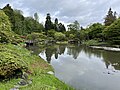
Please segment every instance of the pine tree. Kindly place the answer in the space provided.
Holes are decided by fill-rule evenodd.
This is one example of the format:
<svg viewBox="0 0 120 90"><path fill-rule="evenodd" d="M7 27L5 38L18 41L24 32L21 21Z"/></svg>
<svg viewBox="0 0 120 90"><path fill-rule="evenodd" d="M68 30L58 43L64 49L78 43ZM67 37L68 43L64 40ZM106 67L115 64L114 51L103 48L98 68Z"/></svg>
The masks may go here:
<svg viewBox="0 0 120 90"><path fill-rule="evenodd" d="M116 12L113 13L112 9L110 8L107 15L106 15L104 23L105 23L105 26L108 26L112 24L116 19Z"/></svg>
<svg viewBox="0 0 120 90"><path fill-rule="evenodd" d="M55 31L59 31L58 20L59 19L55 18L54 27Z"/></svg>
<svg viewBox="0 0 120 90"><path fill-rule="evenodd" d="M63 25L65 24L59 23L59 32L65 32L66 30L65 26Z"/></svg>
<svg viewBox="0 0 120 90"><path fill-rule="evenodd" d="M53 29L54 28L52 23L51 20L50 14L48 12L45 23L45 29L47 34L48 30Z"/></svg>
<svg viewBox="0 0 120 90"><path fill-rule="evenodd" d="M3 9L2 9L9 18L9 19L12 24L12 29L14 32L15 20L14 15L14 11L8 3Z"/></svg>

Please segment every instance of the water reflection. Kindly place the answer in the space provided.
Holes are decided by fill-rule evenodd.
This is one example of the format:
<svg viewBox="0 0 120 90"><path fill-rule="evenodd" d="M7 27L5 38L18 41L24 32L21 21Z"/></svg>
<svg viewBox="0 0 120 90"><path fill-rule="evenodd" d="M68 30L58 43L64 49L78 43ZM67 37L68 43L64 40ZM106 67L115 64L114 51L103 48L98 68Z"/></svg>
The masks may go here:
<svg viewBox="0 0 120 90"><path fill-rule="evenodd" d="M70 46L64 45L52 45L54 46L49 46L45 49L46 59L48 62L49 64L51 60L52 55L53 57L54 55L55 59L58 59L59 55L60 55L64 54L65 50L66 49L67 49L67 53L68 55L72 55L74 59L78 59L76 58L78 57L80 52L81 52L82 48L78 45L74 46L75 45L71 46L73 45Z"/></svg>
<svg viewBox="0 0 120 90"><path fill-rule="evenodd" d="M39 54L42 58L48 61L53 67L55 71L55 76L74 87L78 90L80 89L81 90L120 90L120 84L119 86L120 80L120 52L116 52L100 50L95 49L84 46L74 45L53 45L46 47L46 48L43 52Z"/></svg>
<svg viewBox="0 0 120 90"><path fill-rule="evenodd" d="M65 45L52 45L54 46L49 46L45 49L46 59L50 64L51 58L53 55L55 59L58 59L59 56L63 54L64 54L66 48L67 52L67 54L70 55L75 59L77 59L78 55L79 57L80 52L84 52L90 59L93 54L95 57L102 58L105 63L107 69L109 69L109 67L113 67L117 70L120 70L120 53L118 52L107 51L94 49L93 48L89 48L84 46L74 45L67 45L69 46Z"/></svg>

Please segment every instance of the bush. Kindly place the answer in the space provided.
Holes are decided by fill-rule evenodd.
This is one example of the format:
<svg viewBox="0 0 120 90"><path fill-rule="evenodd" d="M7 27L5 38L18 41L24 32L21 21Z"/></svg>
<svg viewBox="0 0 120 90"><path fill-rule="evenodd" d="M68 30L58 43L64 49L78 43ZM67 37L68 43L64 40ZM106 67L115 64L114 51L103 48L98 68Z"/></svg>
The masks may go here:
<svg viewBox="0 0 120 90"><path fill-rule="evenodd" d="M27 64L23 59L26 59L23 57L25 56L21 54L20 51L17 46L9 45L2 45L1 43L0 48L0 79L10 78L11 77L17 74L21 73L22 75L22 71L26 71L28 69Z"/></svg>
<svg viewBox="0 0 120 90"><path fill-rule="evenodd" d="M10 24L9 19L7 15L1 10L0 11L0 42L3 43L12 43L16 44L22 41L22 39L20 39L18 35L17 35L12 31L11 30L11 22Z"/></svg>
<svg viewBox="0 0 120 90"><path fill-rule="evenodd" d="M46 39L47 38L44 34L40 33L34 33L36 32L32 33L28 35L27 34L27 39L30 40L36 41L40 39Z"/></svg>
<svg viewBox="0 0 120 90"><path fill-rule="evenodd" d="M60 32L56 32L54 37L56 37L54 38L58 41L64 41L65 39L65 34L64 34Z"/></svg>

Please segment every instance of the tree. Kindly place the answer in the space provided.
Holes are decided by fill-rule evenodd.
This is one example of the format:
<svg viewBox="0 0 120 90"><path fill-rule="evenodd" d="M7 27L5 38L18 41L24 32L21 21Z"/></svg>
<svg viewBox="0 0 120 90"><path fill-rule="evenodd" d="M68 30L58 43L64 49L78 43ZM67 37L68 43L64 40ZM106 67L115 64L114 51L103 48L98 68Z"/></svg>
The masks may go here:
<svg viewBox="0 0 120 90"><path fill-rule="evenodd" d="M45 25L46 34L47 34L48 30L53 29L53 23L52 25L50 14L48 13L46 18Z"/></svg>
<svg viewBox="0 0 120 90"><path fill-rule="evenodd" d="M9 4L8 4L2 9L9 18L10 21L12 25L11 27L14 32L15 20L14 15L14 11L13 10Z"/></svg>
<svg viewBox="0 0 120 90"><path fill-rule="evenodd" d="M12 43L17 44L18 40L19 39L20 41L20 38L18 37L19 36L15 34L11 29L11 24L9 20L9 17L3 12L5 11L0 10L0 42L3 43Z"/></svg>
<svg viewBox="0 0 120 90"><path fill-rule="evenodd" d="M65 26L63 25L65 24L60 23L58 24L59 30L58 28L59 32L65 32L66 30Z"/></svg>
<svg viewBox="0 0 120 90"><path fill-rule="evenodd" d="M59 31L58 19L56 18L55 17L54 27L55 31Z"/></svg>
<svg viewBox="0 0 120 90"><path fill-rule="evenodd" d="M112 24L106 28L103 32L105 36L107 41L113 44L120 44L120 18L118 19Z"/></svg>
<svg viewBox="0 0 120 90"><path fill-rule="evenodd" d="M108 26L112 24L116 19L116 12L113 13L112 9L110 8L107 15L106 15L104 23L105 23L105 26Z"/></svg>
<svg viewBox="0 0 120 90"><path fill-rule="evenodd" d="M14 29L13 30L16 34L23 35L25 31L24 18L23 14L22 16L22 11L21 10L17 10L17 9L13 11L14 17L14 21L15 21L14 25Z"/></svg>
<svg viewBox="0 0 120 90"><path fill-rule="evenodd" d="M56 17L55 22L56 26L58 23L58 19Z"/></svg>
<svg viewBox="0 0 120 90"><path fill-rule="evenodd" d="M74 22L68 25L67 26L69 31L66 33L68 37L72 37L71 36L71 34L73 38L73 36L75 37L71 40L79 40L80 36L79 29L80 31L80 26L78 22L79 21L74 21ZM72 38L70 38L70 39L71 39Z"/></svg>
<svg viewBox="0 0 120 90"><path fill-rule="evenodd" d="M9 18L1 9L0 11L0 31L7 31L11 32L11 24L9 20Z"/></svg>
<svg viewBox="0 0 120 90"><path fill-rule="evenodd" d="M67 24L68 30L71 30L76 31L80 29L80 26L77 20L72 23L68 25Z"/></svg>
<svg viewBox="0 0 120 90"><path fill-rule="evenodd" d="M38 23L39 21L39 17L37 13L34 14L34 18Z"/></svg>
<svg viewBox="0 0 120 90"><path fill-rule="evenodd" d="M104 30L104 26L102 24L98 23L93 23L95 24L90 25L88 29L87 28L88 32L89 39L102 39L103 41L103 36L102 31Z"/></svg>
<svg viewBox="0 0 120 90"><path fill-rule="evenodd" d="M25 18L26 32L25 33L29 34L33 32L42 32L44 29L43 25L38 22L35 21L37 20L35 20L31 17L27 17Z"/></svg>

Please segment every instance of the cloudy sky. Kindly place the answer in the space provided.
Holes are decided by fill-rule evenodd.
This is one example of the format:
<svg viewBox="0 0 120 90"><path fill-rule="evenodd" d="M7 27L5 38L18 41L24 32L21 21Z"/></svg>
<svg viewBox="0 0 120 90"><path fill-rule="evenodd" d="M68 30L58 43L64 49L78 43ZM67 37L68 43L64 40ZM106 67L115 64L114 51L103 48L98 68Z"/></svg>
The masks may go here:
<svg viewBox="0 0 120 90"><path fill-rule="evenodd" d="M97 22L103 22L104 20L104 18L109 8L111 7L113 11L117 11L118 16L120 13L120 0L0 0L0 8L4 7L7 3L11 4L12 8L22 10L24 14L24 16L34 16L32 15L36 12L38 13L40 18L40 22L44 22L45 20L46 14L48 13L52 14L51 15L53 21L56 17L57 18L66 25L67 24L75 21L75 20L79 21L80 25L85 26L86 26L92 23Z"/></svg>

